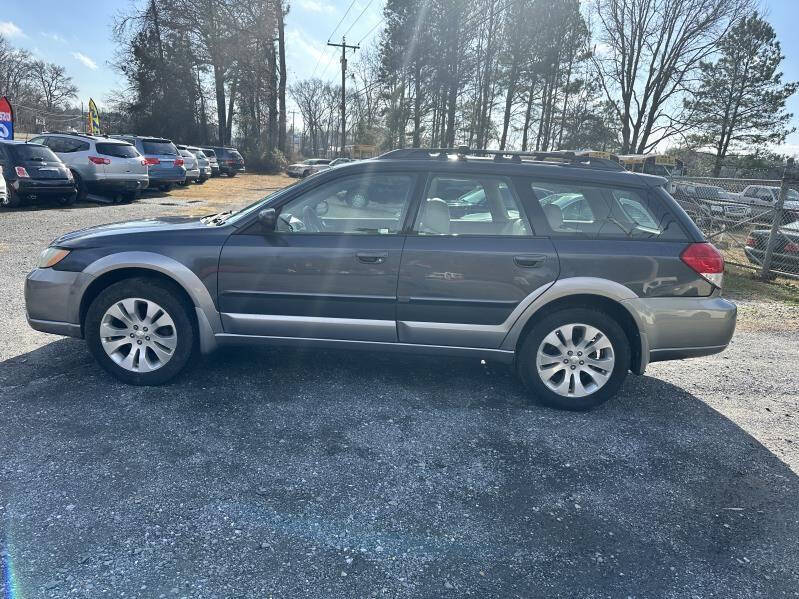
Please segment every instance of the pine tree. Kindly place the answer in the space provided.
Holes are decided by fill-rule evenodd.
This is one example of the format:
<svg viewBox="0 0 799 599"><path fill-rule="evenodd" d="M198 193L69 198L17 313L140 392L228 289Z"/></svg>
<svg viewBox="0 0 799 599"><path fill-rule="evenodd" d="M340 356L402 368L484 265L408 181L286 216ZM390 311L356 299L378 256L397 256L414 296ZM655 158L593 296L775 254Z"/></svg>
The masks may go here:
<svg viewBox="0 0 799 599"><path fill-rule="evenodd" d="M783 83L779 66L784 57L773 29L757 12L740 21L720 43L718 61L701 63L701 85L693 99L686 101L687 107L692 111L700 132L695 138L703 145L712 145L716 154L714 175L719 176L723 162L731 146L781 143L795 129L787 126L793 115L785 111L786 100L799 88L797 82Z"/></svg>

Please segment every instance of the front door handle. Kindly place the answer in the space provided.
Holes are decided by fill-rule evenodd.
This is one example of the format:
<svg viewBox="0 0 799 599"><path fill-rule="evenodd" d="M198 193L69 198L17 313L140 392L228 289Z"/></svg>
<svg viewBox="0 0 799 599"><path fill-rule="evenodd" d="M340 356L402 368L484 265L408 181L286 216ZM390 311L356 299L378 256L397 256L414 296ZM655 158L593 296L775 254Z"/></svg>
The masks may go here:
<svg viewBox="0 0 799 599"><path fill-rule="evenodd" d="M518 255L514 257L514 261L516 265L520 267L531 268L537 267L543 264L547 257L546 255L536 254L526 254L522 255Z"/></svg>
<svg viewBox="0 0 799 599"><path fill-rule="evenodd" d="M368 264L381 264L385 262L388 257L388 252L360 252L355 255L360 262Z"/></svg>

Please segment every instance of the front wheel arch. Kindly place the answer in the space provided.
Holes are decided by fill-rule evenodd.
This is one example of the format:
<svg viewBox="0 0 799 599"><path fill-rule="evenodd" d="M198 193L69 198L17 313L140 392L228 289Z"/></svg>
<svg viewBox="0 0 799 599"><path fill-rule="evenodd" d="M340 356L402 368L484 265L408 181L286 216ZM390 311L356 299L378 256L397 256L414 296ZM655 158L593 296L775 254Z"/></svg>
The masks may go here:
<svg viewBox="0 0 799 599"><path fill-rule="evenodd" d="M85 337L84 325L89 306L103 290L113 284L127 279L138 278L144 278L158 281L170 287L180 299L187 309L196 334L199 332L195 305L185 288L171 277L161 272L145 268L119 268L105 273L94 280L84 292L81 301L79 315L82 335Z"/></svg>

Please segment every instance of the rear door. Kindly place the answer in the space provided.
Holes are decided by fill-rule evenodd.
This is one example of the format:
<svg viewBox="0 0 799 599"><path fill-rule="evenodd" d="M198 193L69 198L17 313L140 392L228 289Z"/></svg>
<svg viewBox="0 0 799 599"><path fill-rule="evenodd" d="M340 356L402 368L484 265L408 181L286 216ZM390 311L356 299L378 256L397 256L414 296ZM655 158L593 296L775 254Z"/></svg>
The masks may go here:
<svg viewBox="0 0 799 599"><path fill-rule="evenodd" d="M265 232L255 223L229 238L221 253L219 268L219 304L225 331L232 334L362 341L393 342L397 341L395 313L397 282L404 238L402 231L419 175L402 173L362 173L322 179L278 208L278 224L275 231ZM354 207L352 198L360 198Z"/></svg>
<svg viewBox="0 0 799 599"><path fill-rule="evenodd" d="M397 314L399 340L403 342L436 345L497 348L524 307L556 280L559 270L558 258L551 240L534 232L519 200L513 180L507 176L434 174L430 176L410 233L405 244L399 276Z"/></svg>

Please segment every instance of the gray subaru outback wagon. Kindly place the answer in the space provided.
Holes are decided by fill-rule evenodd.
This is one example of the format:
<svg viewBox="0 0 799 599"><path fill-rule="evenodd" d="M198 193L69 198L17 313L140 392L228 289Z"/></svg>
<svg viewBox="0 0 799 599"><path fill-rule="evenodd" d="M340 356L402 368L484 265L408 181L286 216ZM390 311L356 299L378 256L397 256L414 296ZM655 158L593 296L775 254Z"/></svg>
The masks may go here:
<svg viewBox="0 0 799 599"><path fill-rule="evenodd" d="M662 178L627 172L609 160L566 152L526 153L406 149L326 171L274 193L244 209L197 218L159 218L95 227L64 235L51 243L26 281L27 320L35 330L84 338L100 365L120 380L141 386L165 383L187 367L197 352L207 353L222 345L245 343L445 354L511 363L532 395L552 406L578 410L596 406L617 392L629 371L641 375L649 362L707 355L725 350L734 332L737 307L721 297L724 261L666 190Z"/></svg>

